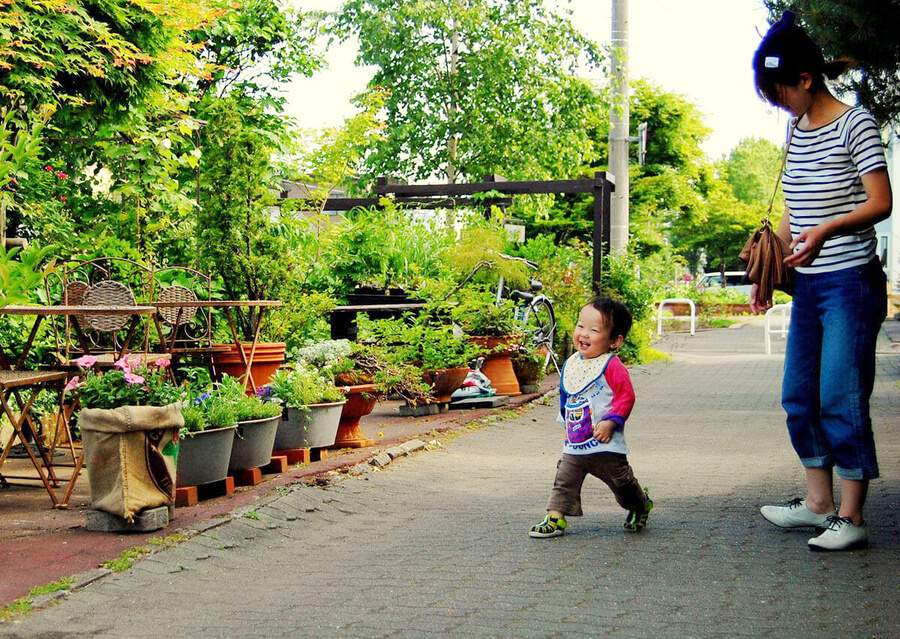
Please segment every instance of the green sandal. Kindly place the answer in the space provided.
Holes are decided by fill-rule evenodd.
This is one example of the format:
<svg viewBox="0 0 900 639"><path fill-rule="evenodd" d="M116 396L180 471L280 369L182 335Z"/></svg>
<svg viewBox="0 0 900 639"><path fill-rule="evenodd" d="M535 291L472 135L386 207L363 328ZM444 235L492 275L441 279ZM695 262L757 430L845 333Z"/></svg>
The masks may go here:
<svg viewBox="0 0 900 639"><path fill-rule="evenodd" d="M535 538L546 538L560 536L564 534L567 524L566 520L562 517L558 518L551 518L548 514L539 524L532 526L529 532L529 536Z"/></svg>
<svg viewBox="0 0 900 639"><path fill-rule="evenodd" d="M650 512L653 507L653 503L649 495L649 490L645 488L644 491L646 498L643 509L638 511L629 511L623 528L628 532L640 532L646 525Z"/></svg>

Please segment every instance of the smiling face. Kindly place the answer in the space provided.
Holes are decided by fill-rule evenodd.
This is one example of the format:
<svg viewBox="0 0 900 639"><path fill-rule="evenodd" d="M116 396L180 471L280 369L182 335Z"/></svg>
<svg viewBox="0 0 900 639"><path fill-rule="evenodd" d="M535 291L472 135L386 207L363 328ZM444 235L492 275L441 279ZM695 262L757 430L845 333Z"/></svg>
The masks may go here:
<svg viewBox="0 0 900 639"><path fill-rule="evenodd" d="M621 346L624 341L623 335L611 336L612 326L611 320L592 305L586 305L581 311L573 335L573 346L586 359L595 358Z"/></svg>

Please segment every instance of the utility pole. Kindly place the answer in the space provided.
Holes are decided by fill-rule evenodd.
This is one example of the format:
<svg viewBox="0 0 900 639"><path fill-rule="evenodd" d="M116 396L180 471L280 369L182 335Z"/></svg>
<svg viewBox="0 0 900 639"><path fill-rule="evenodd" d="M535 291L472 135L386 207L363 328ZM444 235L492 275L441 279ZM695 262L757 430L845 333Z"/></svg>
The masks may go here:
<svg viewBox="0 0 900 639"><path fill-rule="evenodd" d="M629 88L628 75L628 0L612 0L612 31L611 42L613 50L612 65L612 78L613 82L610 119L609 156L609 168L615 179L615 190L611 195L610 252L614 254L625 252L629 236L629 118L628 95Z"/></svg>

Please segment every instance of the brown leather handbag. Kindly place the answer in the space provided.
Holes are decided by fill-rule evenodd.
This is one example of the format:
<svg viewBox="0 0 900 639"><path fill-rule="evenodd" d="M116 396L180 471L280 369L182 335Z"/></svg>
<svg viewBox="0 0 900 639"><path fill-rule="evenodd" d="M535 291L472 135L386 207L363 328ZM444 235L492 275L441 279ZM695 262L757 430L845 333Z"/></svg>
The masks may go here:
<svg viewBox="0 0 900 639"><path fill-rule="evenodd" d="M795 120L791 128L774 191L766 214L759 229L752 234L739 255L740 259L746 264L745 276L747 280L758 285L757 300L771 306L774 290L778 289L789 293L793 292L794 270L784 264L784 258L791 254L790 244L777 235L770 222L771 212L784 169L788 152L797 120Z"/></svg>

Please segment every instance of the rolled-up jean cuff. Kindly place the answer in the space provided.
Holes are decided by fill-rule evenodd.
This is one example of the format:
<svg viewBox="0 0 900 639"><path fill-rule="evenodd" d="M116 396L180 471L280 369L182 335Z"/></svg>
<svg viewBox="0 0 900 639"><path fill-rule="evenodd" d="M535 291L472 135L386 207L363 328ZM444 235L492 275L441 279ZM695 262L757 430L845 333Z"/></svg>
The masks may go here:
<svg viewBox="0 0 900 639"><path fill-rule="evenodd" d="M819 456L815 457L801 457L800 460L802 464L805 468L809 468L830 469L834 467L834 459L830 456Z"/></svg>
<svg viewBox="0 0 900 639"><path fill-rule="evenodd" d="M877 465L873 467L861 469L846 469L839 466L835 466L835 470L840 479L849 480L861 481L879 478L879 470Z"/></svg>

